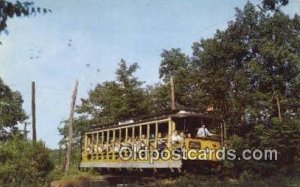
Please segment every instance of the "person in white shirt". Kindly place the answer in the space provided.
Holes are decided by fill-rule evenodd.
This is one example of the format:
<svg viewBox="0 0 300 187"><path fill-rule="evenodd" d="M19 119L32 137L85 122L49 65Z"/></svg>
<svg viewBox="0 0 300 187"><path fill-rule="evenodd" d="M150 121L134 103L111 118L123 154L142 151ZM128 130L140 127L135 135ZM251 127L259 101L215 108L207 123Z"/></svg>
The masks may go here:
<svg viewBox="0 0 300 187"><path fill-rule="evenodd" d="M171 143L174 144L178 142L178 131L176 130L174 130L171 136Z"/></svg>
<svg viewBox="0 0 300 187"><path fill-rule="evenodd" d="M206 127L204 126L206 125L202 125L202 127L198 129L196 137L203 137L212 136L215 134L210 133Z"/></svg>
<svg viewBox="0 0 300 187"><path fill-rule="evenodd" d="M166 141L163 137L162 139L162 134L159 132L157 136L157 147L159 151L161 151L167 147L166 142Z"/></svg>
<svg viewBox="0 0 300 187"><path fill-rule="evenodd" d="M184 135L183 134L185 133L181 133L181 135L179 135L177 130L174 130L174 131L171 137L171 143L174 144L182 143L184 139Z"/></svg>
<svg viewBox="0 0 300 187"><path fill-rule="evenodd" d="M180 143L183 143L185 138L186 138L186 136L184 132L180 132L179 137Z"/></svg>

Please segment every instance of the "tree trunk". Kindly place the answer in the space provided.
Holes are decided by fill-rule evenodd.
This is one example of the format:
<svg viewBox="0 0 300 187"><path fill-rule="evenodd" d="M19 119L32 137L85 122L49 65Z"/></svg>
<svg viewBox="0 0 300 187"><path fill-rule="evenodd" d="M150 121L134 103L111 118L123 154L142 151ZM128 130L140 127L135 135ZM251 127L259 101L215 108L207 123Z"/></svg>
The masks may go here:
<svg viewBox="0 0 300 187"><path fill-rule="evenodd" d="M78 87L78 81L77 79L75 86L72 96L71 106L69 118L68 123L68 142L66 158L65 173L69 172L71 156L72 146L73 128L73 118L75 105L77 93Z"/></svg>

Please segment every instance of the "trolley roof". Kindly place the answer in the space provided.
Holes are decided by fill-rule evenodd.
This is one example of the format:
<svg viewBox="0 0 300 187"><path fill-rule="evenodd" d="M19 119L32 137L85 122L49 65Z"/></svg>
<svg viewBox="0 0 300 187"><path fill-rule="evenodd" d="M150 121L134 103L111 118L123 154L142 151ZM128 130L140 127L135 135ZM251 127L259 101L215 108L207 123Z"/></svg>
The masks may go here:
<svg viewBox="0 0 300 187"><path fill-rule="evenodd" d="M100 124L93 124L90 130L91 131L108 129L113 128L115 128L127 126L136 125L140 123L144 123L171 118L171 119L175 119L193 117L205 119L210 121L211 120L219 121L221 119L214 117L213 119L213 117L206 114L201 113L194 110L183 110L177 109L179 110L174 110L162 113L158 115L146 116L145 116L138 118L133 118L126 121L121 121L109 124L102 125Z"/></svg>

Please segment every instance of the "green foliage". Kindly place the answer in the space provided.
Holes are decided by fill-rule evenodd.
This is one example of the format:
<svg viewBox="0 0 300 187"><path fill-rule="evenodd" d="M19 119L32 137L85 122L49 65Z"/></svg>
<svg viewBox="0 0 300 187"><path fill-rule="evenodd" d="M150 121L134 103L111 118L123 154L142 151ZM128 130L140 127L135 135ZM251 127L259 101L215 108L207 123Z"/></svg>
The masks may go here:
<svg viewBox="0 0 300 187"><path fill-rule="evenodd" d="M17 123L22 121L26 119L26 116L24 111L22 107L23 100L20 93L16 91L12 91L7 85L4 84L0 77L0 141L6 139L12 135L17 129L16 128Z"/></svg>
<svg viewBox="0 0 300 187"><path fill-rule="evenodd" d="M107 81L97 85L95 89L90 91L88 98L82 99L82 103L78 108L78 113L84 115L75 122L75 140L80 133L88 128L88 124L105 124L142 116L148 114L156 114L170 109L170 97L169 80L172 75L175 85L175 98L177 107L185 107L198 109L205 113L208 106L213 106L213 113L220 118L226 125L227 136L231 139L229 146L236 149L239 156L244 148L255 149L277 149L279 153L277 161L229 161L224 165L235 176L241 175L241 181L250 181L259 176L268 176L273 175L277 172L283 174L297 173L299 169L299 136L300 94L300 19L297 15L291 18L279 11L275 11L271 14L264 10L259 10L249 2L241 9L236 9L235 20L229 22L227 30L221 31L217 30L213 37L195 42L192 47L193 52L190 58L179 49L164 50L161 55L162 59L158 74L164 83L143 88L143 83L133 75L138 68L136 63L128 66L124 60L120 62L115 81ZM280 4L285 5L288 1L264 1L264 8L274 10ZM60 130L62 135L66 136L66 128Z"/></svg>
<svg viewBox="0 0 300 187"><path fill-rule="evenodd" d="M176 49L172 48L171 50L163 50L161 56L162 58L159 70L160 79L161 78L165 84L157 87L153 90L153 94L161 93L162 99L155 97L154 98L161 101L161 106L167 106L166 109L169 109L170 103L170 88L169 83L171 75L174 81L175 89L175 99L177 107L182 108L197 108L201 110L205 110L204 102L207 102L207 96L202 92L200 87L199 82L201 82L201 78L195 70L196 66L194 65L192 60L178 48Z"/></svg>
<svg viewBox="0 0 300 187"><path fill-rule="evenodd" d="M279 11L280 7L285 6L289 3L289 0L262 0L262 4L264 9L267 10L275 11Z"/></svg>
<svg viewBox="0 0 300 187"><path fill-rule="evenodd" d="M247 161L241 160L235 160L234 163L235 169L238 173L242 173L242 171L247 171L258 176L285 175L290 175L288 176L297 175L299 172L300 164L299 160L300 156L300 149L298 145L300 144L300 124L298 119L283 121L274 118L271 124L267 126L261 125L256 126L242 137L234 136L231 140L231 148L237 149L237 156L242 157L242 152L245 148L253 150L255 149L266 150L277 150L277 160L274 160L274 156L272 161L268 160L251 160Z"/></svg>
<svg viewBox="0 0 300 187"><path fill-rule="evenodd" d="M73 120L73 142L74 140L73 148L76 149L80 150L81 148L81 141L82 136L81 135L89 129L91 124L88 121L86 116L83 115ZM68 130L68 122L67 120L62 122L61 123L62 126L58 128L59 132L59 134L64 138L59 142L60 146L62 146L67 144Z"/></svg>
<svg viewBox="0 0 300 187"><path fill-rule="evenodd" d="M80 153L81 147L81 135L89 129L91 125L98 124L103 125L141 116L156 112L158 111L150 107L151 100L152 92L150 88L148 90L142 87L143 82L140 81L133 75L139 67L137 63L132 64L128 66L123 59L119 62L119 67L116 72L116 81L107 81L101 84L98 84L95 89L90 91L87 99L82 99L81 105L77 107L77 112L81 115L75 119L73 129L74 129L73 138L74 142L73 151ZM68 131L67 121L63 121L63 125L59 130L60 135L63 137L59 144L62 146L66 144ZM78 164L80 158L80 154L73 160L74 164Z"/></svg>
<svg viewBox="0 0 300 187"><path fill-rule="evenodd" d="M236 9L236 19L230 22L227 29L223 31L217 31L213 38L203 39L193 44L193 54L190 59L178 49L163 52L160 70L160 76L166 83L169 76L174 76L176 101L179 105L196 108L205 111L206 106L213 106L215 115L219 116L227 126L227 134L231 139L233 147L240 151L245 148L276 148L280 153L277 162L253 161L237 161L233 163L229 162L230 168L236 168L238 174L245 170L258 175L272 175L276 170L286 174L298 171L299 166L297 162L299 149L295 148L298 144L298 120L294 117L299 116L300 58L300 20L298 15L291 18L278 11L271 14L262 11L258 11L254 5L248 2L243 9Z"/></svg>
<svg viewBox="0 0 300 187"><path fill-rule="evenodd" d="M147 98L149 101L149 107L151 111L150 112L151 114L155 115L171 109L170 106L171 106L170 101L170 90L168 85L162 84L156 84L153 86L148 86L146 91L148 96Z"/></svg>
<svg viewBox="0 0 300 187"><path fill-rule="evenodd" d="M82 99L82 104L79 108L78 112L80 113L87 114L91 116L93 122L97 122L101 124L113 123L113 122L121 120L126 120L130 118L140 117L141 116L150 113L147 97L144 90L141 86L142 82L137 79L133 74L137 70L138 66L136 63L128 66L124 60L120 60L119 67L116 72L116 81L109 81L97 85L95 89L90 91L88 99Z"/></svg>
<svg viewBox="0 0 300 187"><path fill-rule="evenodd" d="M263 129L261 134L262 134L259 147L262 149L271 148L275 148L278 152L278 157L277 162L273 163L276 168L277 173L289 174L289 176L299 174L300 170L300 146L299 148L300 142L300 119L295 119L291 120L286 120L282 121L278 120L278 123L272 121L272 125Z"/></svg>
<svg viewBox="0 0 300 187"><path fill-rule="evenodd" d="M59 180L63 178L69 177L80 176L91 176L91 173L83 172L82 172L78 170L78 166L81 160L81 147L77 145L81 142L79 141L74 141L71 157L70 164L70 169L67 175L66 176L65 170L65 166L66 150L64 145L66 145L66 144L62 142L66 140L62 138L60 149L58 149L50 150L49 158L55 167L54 168L47 177L46 180L47 181Z"/></svg>
<svg viewBox="0 0 300 187"><path fill-rule="evenodd" d="M0 144L0 185L9 186L7 185L13 186L32 185L34 186L39 185L43 185L46 181L45 182L46 177L53 168L53 164L49 161L49 152L42 142L33 143L29 141L15 137L10 141L6 141Z"/></svg>
<svg viewBox="0 0 300 187"><path fill-rule="evenodd" d="M281 107L284 105L283 113L297 112L295 101L299 98L297 91L299 88L299 63L300 59L299 52L300 45L299 38L299 17L296 16L292 19L281 13L276 13L272 16L256 10L252 3L247 3L242 11L237 8L236 20L230 23L228 29L224 31L218 31L213 38L194 43L193 48L194 59L199 59L193 62L197 73L195 73L199 78L199 86L203 94L209 96L210 100L207 104L211 103L215 109L215 113L223 119L229 126L228 130L230 134L242 133L237 131L242 125L246 125L262 123L266 124L270 118L278 116L278 112L276 98L279 98Z"/></svg>
<svg viewBox="0 0 300 187"><path fill-rule="evenodd" d="M71 165L70 169L67 175L63 169L62 165L55 165L55 168L47 175L46 180L47 181L64 180L66 180L71 179L84 177L91 178L95 177L95 174L90 171L86 172L79 171L77 165L73 165L75 164Z"/></svg>
<svg viewBox="0 0 300 187"><path fill-rule="evenodd" d="M174 76L181 71L185 71L187 67L188 58L184 53L183 54L179 48L175 49L174 48L170 50L163 50L162 54L161 55L162 59L159 70L159 75L161 79L162 77L164 81L167 82L169 81L171 76Z"/></svg>
<svg viewBox="0 0 300 187"><path fill-rule="evenodd" d="M219 187L253 187L253 186L257 187L261 187L290 186L298 186L300 181L296 178L275 176L270 178L261 178L247 172L245 172L237 179L227 179L221 180L218 178L214 176L205 176L189 175L181 177L176 180L175 184L169 185L164 184L160 182L161 183L158 182L157 186L172 186L183 187L187 186L192 187L212 187L210 186Z"/></svg>
<svg viewBox="0 0 300 187"><path fill-rule="evenodd" d="M213 186L220 187L226 185L226 183L224 183L217 178L218 177L212 176L204 176L190 175L186 175L188 176L183 176L179 178L176 180L176 184L173 186L181 187L188 186L192 187L201 186L206 187Z"/></svg>
<svg viewBox="0 0 300 187"><path fill-rule="evenodd" d="M18 17L27 16L38 13L44 13L51 12L51 10L44 8L38 7L34 7L34 3L32 2L24 2L16 1L15 3L7 1L8 0L0 0L0 34L3 30L4 31L7 33L9 32L6 30L7 26L7 21L9 18ZM1 41L0 43L1 45Z"/></svg>

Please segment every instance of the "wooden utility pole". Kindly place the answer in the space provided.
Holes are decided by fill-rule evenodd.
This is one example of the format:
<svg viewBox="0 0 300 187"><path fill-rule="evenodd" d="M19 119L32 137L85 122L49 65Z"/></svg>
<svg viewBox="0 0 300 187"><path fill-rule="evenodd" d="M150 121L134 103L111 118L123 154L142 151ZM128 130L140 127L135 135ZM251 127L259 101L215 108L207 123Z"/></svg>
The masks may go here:
<svg viewBox="0 0 300 187"><path fill-rule="evenodd" d="M59 166L61 163L62 149L60 143L59 145Z"/></svg>
<svg viewBox="0 0 300 187"><path fill-rule="evenodd" d="M171 109L174 110L176 109L175 102L175 94L174 83L173 76L170 77L170 82L171 96Z"/></svg>
<svg viewBox="0 0 300 187"><path fill-rule="evenodd" d="M75 104L77 95L78 85L78 80L76 80L75 87L73 91L71 105L70 113L68 123L68 142L66 158L65 172L67 173L69 171L70 165L71 156L72 146L73 128L73 119Z"/></svg>
<svg viewBox="0 0 300 187"><path fill-rule="evenodd" d="M36 133L36 112L35 97L35 81L32 81L32 139L35 144L37 138Z"/></svg>
<svg viewBox="0 0 300 187"><path fill-rule="evenodd" d="M27 140L27 132L28 134L27 127L28 123L26 121L24 124L24 128L23 132L24 130L23 135L25 140Z"/></svg>

